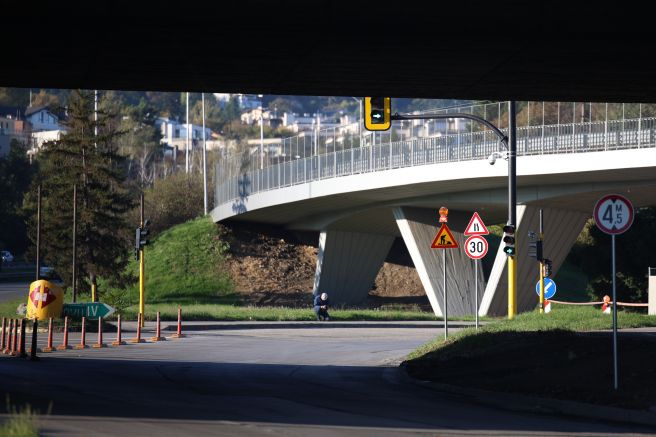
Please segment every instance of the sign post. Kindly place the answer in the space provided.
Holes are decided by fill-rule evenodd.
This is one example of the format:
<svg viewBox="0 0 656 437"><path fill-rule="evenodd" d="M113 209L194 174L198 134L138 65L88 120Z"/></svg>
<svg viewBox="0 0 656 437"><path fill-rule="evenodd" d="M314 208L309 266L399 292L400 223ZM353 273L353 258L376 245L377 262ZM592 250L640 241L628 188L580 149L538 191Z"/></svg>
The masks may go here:
<svg viewBox="0 0 656 437"><path fill-rule="evenodd" d="M465 251L467 255L474 260L475 294L475 302L474 306L475 320L475 328L479 329L478 300L478 274L479 260L483 258L488 252L488 245L487 240L481 235L488 235L489 231L476 211L474 213L463 235L469 236L465 243Z"/></svg>
<svg viewBox="0 0 656 437"><path fill-rule="evenodd" d="M450 231L447 225L448 217L448 209L445 207L441 207L439 211L440 215L440 219L439 220L442 224L438 232L431 245L431 248L436 249L443 249L443 305L444 327L444 338L447 339L448 335L448 321L447 298L446 267L446 249L459 248L456 239Z"/></svg>
<svg viewBox="0 0 656 437"><path fill-rule="evenodd" d="M616 284L616 261L615 236L624 233L631 227L634 217L633 207L630 201L621 195L611 194L600 198L593 209L593 217L598 228L603 232L611 235L612 267L612 297L613 353L614 389L618 390L618 363L617 340L617 307Z"/></svg>

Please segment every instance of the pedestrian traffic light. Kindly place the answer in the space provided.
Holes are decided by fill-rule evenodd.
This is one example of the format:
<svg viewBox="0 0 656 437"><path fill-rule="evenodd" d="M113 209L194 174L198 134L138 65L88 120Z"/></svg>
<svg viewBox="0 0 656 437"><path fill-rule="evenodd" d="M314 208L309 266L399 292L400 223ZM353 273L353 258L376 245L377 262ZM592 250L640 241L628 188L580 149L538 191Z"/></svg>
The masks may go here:
<svg viewBox="0 0 656 437"><path fill-rule="evenodd" d="M552 260L548 259L544 259L543 262L543 276L546 277L550 277L552 273Z"/></svg>
<svg viewBox="0 0 656 437"><path fill-rule="evenodd" d="M388 130L391 126L391 97L364 97L364 125L367 130L374 131L379 131Z"/></svg>
<svg viewBox="0 0 656 437"><path fill-rule="evenodd" d="M515 256L515 226L511 225L505 225L503 228L504 235L502 239L506 246L503 248L504 253L509 256Z"/></svg>

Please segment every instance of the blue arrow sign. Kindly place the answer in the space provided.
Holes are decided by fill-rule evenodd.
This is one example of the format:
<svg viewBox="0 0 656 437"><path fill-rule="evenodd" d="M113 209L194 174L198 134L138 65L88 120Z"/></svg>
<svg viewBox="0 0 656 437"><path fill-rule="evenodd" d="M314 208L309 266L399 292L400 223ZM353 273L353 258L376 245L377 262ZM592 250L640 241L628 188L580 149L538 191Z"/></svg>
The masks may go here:
<svg viewBox="0 0 656 437"><path fill-rule="evenodd" d="M544 278L544 299L551 299L556 293L557 288L556 284L552 279L548 278ZM537 281L536 286L536 292L539 297L540 291L540 281Z"/></svg>

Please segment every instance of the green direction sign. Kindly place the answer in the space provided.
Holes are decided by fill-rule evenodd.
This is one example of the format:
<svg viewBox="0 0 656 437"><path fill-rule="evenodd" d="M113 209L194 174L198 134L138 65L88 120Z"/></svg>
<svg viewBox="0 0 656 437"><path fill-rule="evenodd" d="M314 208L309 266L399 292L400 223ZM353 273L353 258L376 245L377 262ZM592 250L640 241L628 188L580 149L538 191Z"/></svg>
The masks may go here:
<svg viewBox="0 0 656 437"><path fill-rule="evenodd" d="M85 303L63 304L63 315L72 317L73 318L78 318L85 317L88 319L97 319L100 317L104 318L114 313L116 309L104 303L94 302L88 302L90 303Z"/></svg>

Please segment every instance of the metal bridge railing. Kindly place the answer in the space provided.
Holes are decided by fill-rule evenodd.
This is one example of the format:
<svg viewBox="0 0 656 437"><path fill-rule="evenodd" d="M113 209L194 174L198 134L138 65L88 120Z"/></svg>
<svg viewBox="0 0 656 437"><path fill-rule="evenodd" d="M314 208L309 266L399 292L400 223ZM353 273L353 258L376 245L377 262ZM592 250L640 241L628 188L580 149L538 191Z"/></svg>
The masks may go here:
<svg viewBox="0 0 656 437"><path fill-rule="evenodd" d="M333 137L318 142L318 137L300 136L289 138L288 148L282 147L283 153L267 160L267 165L260 169L259 157L245 153L229 156L217 164L217 182L215 196L215 205L231 202L239 209L239 200L252 194L324 179L406 167L480 159L486 159L492 152L500 150L500 142L492 132L485 130L444 134L440 132L428 137L414 137L404 140L395 139L391 133L386 137L368 134L363 146L359 146L359 141L342 133L343 137L350 139L352 143L338 141L337 131L333 129ZM522 127L517 130L517 156L579 153L648 147L656 147L656 117Z"/></svg>

